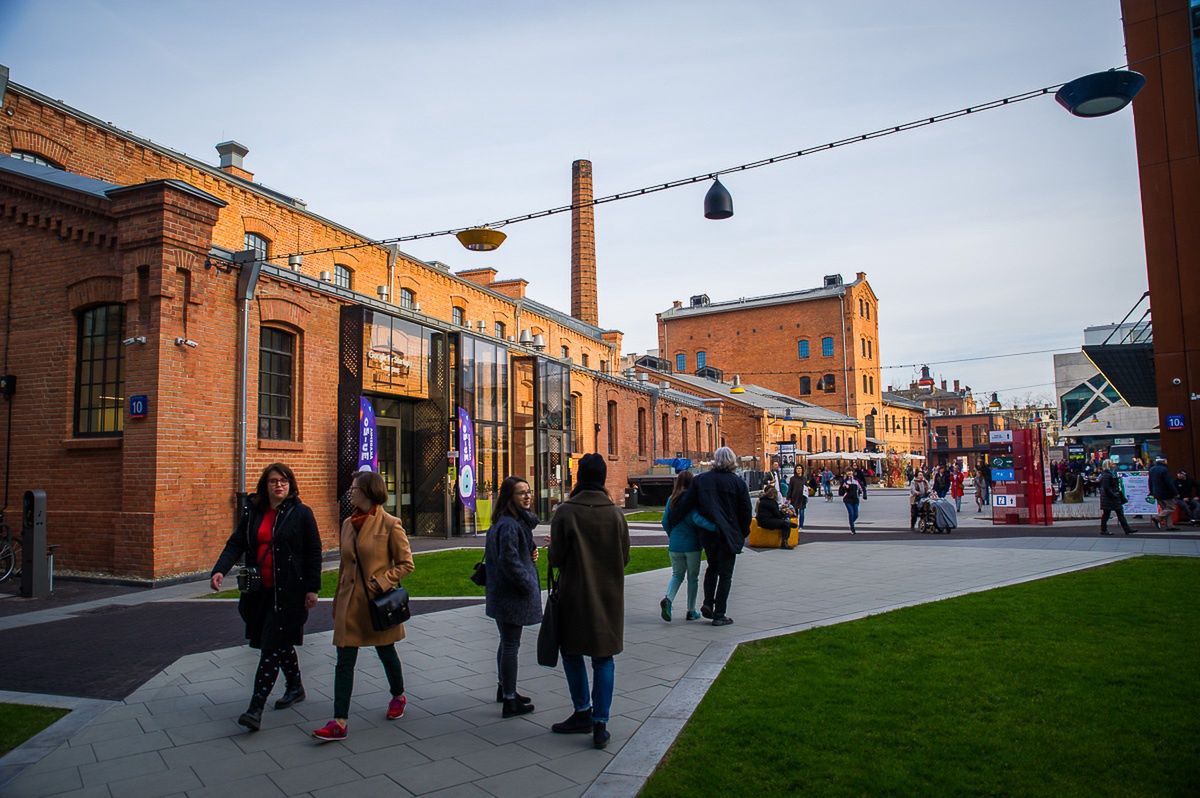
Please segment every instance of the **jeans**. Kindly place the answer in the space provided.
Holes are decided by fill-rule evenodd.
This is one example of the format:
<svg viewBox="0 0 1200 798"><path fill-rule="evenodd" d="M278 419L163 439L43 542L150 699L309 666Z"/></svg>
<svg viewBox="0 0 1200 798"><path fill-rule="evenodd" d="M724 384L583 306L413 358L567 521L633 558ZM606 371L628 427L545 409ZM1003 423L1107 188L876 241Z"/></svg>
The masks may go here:
<svg viewBox="0 0 1200 798"><path fill-rule="evenodd" d="M701 558L700 551L688 552L678 552L670 551L669 555L672 566L672 575L669 581L666 592L666 598L673 602L679 589L683 582L685 575L687 579L687 606L688 612L695 613L698 588L698 578Z"/></svg>
<svg viewBox="0 0 1200 798"><path fill-rule="evenodd" d="M563 666L575 711L580 712L591 706L593 722L608 723L615 680L615 662L613 657L591 657L594 684L589 695L588 678L582 655L570 655L563 653L562 658Z"/></svg>
<svg viewBox="0 0 1200 798"><path fill-rule="evenodd" d="M855 531L855 524L858 518L859 512L859 503L855 502L856 503L846 503L845 505L847 509L849 519L849 523L851 531Z"/></svg>
<svg viewBox="0 0 1200 798"><path fill-rule="evenodd" d="M359 651L359 647L337 647L334 684L334 717L338 719L347 719L353 690L354 671ZM404 685L402 667L394 644L374 647L387 675L390 691L394 697L404 694Z"/></svg>
<svg viewBox="0 0 1200 798"><path fill-rule="evenodd" d="M805 525L805 508L797 508L797 516L798 528L803 529Z"/></svg>
<svg viewBox="0 0 1200 798"><path fill-rule="evenodd" d="M712 606L714 617L723 617L726 613L728 596L731 588L731 580L737 556L714 537L711 542L706 542L705 549L708 564L704 578L704 604Z"/></svg>
<svg viewBox="0 0 1200 798"><path fill-rule="evenodd" d="M955 497L956 512L961 512L962 495Z"/></svg>
<svg viewBox="0 0 1200 798"><path fill-rule="evenodd" d="M502 689L503 698L516 698L516 691L518 664L518 656L523 626L516 624L505 623L497 620L496 624L499 632L499 643L497 653L497 666L498 680Z"/></svg>

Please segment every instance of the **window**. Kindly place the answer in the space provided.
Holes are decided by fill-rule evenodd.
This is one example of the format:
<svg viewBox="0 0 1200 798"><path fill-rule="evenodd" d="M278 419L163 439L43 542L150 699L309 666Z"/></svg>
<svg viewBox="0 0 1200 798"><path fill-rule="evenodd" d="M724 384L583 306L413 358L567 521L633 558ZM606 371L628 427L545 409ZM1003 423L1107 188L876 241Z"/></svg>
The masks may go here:
<svg viewBox="0 0 1200 798"><path fill-rule="evenodd" d="M334 271L334 285L347 289L353 289L352 271L346 266L342 264L335 264Z"/></svg>
<svg viewBox="0 0 1200 798"><path fill-rule="evenodd" d="M798 342L798 359L806 359L810 357L810 348L808 339L800 339Z"/></svg>
<svg viewBox="0 0 1200 798"><path fill-rule="evenodd" d="M459 306L452 306L452 323L458 326L462 326L466 323L465 314L465 309Z"/></svg>
<svg viewBox="0 0 1200 798"><path fill-rule="evenodd" d="M589 356L586 352L581 354L581 362L582 366L586 368L589 367Z"/></svg>
<svg viewBox="0 0 1200 798"><path fill-rule="evenodd" d="M873 342L871 339L867 339L866 343L867 345L867 358L873 358Z"/></svg>
<svg viewBox="0 0 1200 798"><path fill-rule="evenodd" d="M661 432L662 436L662 452L664 456L670 456L669 441L669 418L668 414L664 412L662 416Z"/></svg>
<svg viewBox="0 0 1200 798"><path fill-rule="evenodd" d="M505 338L506 331L505 324L499 320L494 323L494 334L496 338L501 339Z"/></svg>
<svg viewBox="0 0 1200 798"><path fill-rule="evenodd" d="M296 336L283 330L263 327L260 336L259 385L259 439L293 440L293 370Z"/></svg>
<svg viewBox="0 0 1200 798"><path fill-rule="evenodd" d="M62 166L49 160L44 157L32 152L18 150L14 150L9 154L14 158L35 164L62 170Z"/></svg>
<svg viewBox="0 0 1200 798"><path fill-rule="evenodd" d="M695 422L695 444L698 448L702 446L701 428L701 424L698 418Z"/></svg>
<svg viewBox="0 0 1200 798"><path fill-rule="evenodd" d="M867 341L865 337L860 340L862 356L865 357L867 356Z"/></svg>
<svg viewBox="0 0 1200 798"><path fill-rule="evenodd" d="M270 242L264 237L255 233L246 232L244 236L244 250L252 250L255 254L256 259L261 260L267 259L269 252L269 248Z"/></svg>
<svg viewBox="0 0 1200 798"><path fill-rule="evenodd" d="M682 373L686 371L686 356L683 352L676 355L676 371Z"/></svg>
<svg viewBox="0 0 1200 798"><path fill-rule="evenodd" d="M800 395L811 395L812 391L811 380L810 376L803 376L799 378L799 391Z"/></svg>
<svg viewBox="0 0 1200 798"><path fill-rule="evenodd" d="M868 393L873 395L875 392L874 380L873 376L869 376L869 388Z"/></svg>
<svg viewBox="0 0 1200 798"><path fill-rule="evenodd" d="M835 451L842 452L842 440L840 436L836 437Z"/></svg>
<svg viewBox="0 0 1200 798"><path fill-rule="evenodd" d="M828 440L827 436L823 435L821 437L821 451L823 452L828 451Z"/></svg>
<svg viewBox="0 0 1200 798"><path fill-rule="evenodd" d="M865 373L862 376L863 393L868 393L868 377Z"/></svg>
<svg viewBox="0 0 1200 798"><path fill-rule="evenodd" d="M570 351L568 346L562 344L560 354L561 358L566 359L570 359Z"/></svg>
<svg viewBox="0 0 1200 798"><path fill-rule="evenodd" d="M834 374L830 374L826 373L821 379L821 387L824 392L828 393L832 393L836 391L836 386Z"/></svg>
<svg viewBox="0 0 1200 798"><path fill-rule="evenodd" d="M582 452L586 451L583 438L582 409L582 396L579 394L572 394L571 401L571 407L572 421L574 429L574 451L578 452Z"/></svg>
<svg viewBox="0 0 1200 798"><path fill-rule="evenodd" d="M706 364L706 351L701 350L696 353L696 364L697 370L705 368Z"/></svg>
<svg viewBox="0 0 1200 798"><path fill-rule="evenodd" d="M646 422L647 412L644 407L639 407L637 417L638 455L640 457L646 457Z"/></svg>
<svg viewBox="0 0 1200 798"><path fill-rule="evenodd" d="M869 301L866 305L866 317L869 321L871 318L871 307L869 303Z"/></svg>
<svg viewBox="0 0 1200 798"><path fill-rule="evenodd" d="M74 432L80 436L118 436L123 430L124 380L123 367L123 303L94 307L83 312L78 316L75 415Z"/></svg>
<svg viewBox="0 0 1200 798"><path fill-rule="evenodd" d="M810 434L806 436L806 450L810 453L814 453L813 446L813 436Z"/></svg>
<svg viewBox="0 0 1200 798"><path fill-rule="evenodd" d="M400 288L399 300L400 307L411 309L415 309L415 294L410 288Z"/></svg>
<svg viewBox="0 0 1200 798"><path fill-rule="evenodd" d="M686 417L681 419L681 450L686 458L688 449L688 421Z"/></svg>
<svg viewBox="0 0 1200 798"><path fill-rule="evenodd" d="M830 336L826 336L821 339L822 351L822 356L827 357L832 357L834 354L834 339Z"/></svg>
<svg viewBox="0 0 1200 798"><path fill-rule="evenodd" d="M858 301L859 311L860 317L865 316L864 309L864 303L861 297Z"/></svg>
<svg viewBox="0 0 1200 798"><path fill-rule="evenodd" d="M608 452L609 456L616 456L618 452L617 445L617 404L614 400L607 403L607 422Z"/></svg>

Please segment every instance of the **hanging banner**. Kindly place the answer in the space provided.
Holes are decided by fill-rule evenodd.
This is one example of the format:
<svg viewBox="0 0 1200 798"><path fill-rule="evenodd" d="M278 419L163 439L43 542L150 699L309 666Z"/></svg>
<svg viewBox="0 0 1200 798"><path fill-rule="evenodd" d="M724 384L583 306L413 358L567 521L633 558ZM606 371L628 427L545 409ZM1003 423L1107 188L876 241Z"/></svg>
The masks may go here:
<svg viewBox="0 0 1200 798"><path fill-rule="evenodd" d="M458 489L459 495L465 508L474 512L476 508L475 459L475 439L472 420L464 408L458 407Z"/></svg>
<svg viewBox="0 0 1200 798"><path fill-rule="evenodd" d="M1144 471L1127 471L1120 474L1124 492L1129 501L1124 507L1125 513L1129 515L1146 514L1154 514L1158 508L1157 500L1150 494L1148 472Z"/></svg>
<svg viewBox="0 0 1200 798"><path fill-rule="evenodd" d="M368 471L378 472L378 453L376 419L372 404L368 398L360 396L359 444L358 449L359 455L356 471Z"/></svg>

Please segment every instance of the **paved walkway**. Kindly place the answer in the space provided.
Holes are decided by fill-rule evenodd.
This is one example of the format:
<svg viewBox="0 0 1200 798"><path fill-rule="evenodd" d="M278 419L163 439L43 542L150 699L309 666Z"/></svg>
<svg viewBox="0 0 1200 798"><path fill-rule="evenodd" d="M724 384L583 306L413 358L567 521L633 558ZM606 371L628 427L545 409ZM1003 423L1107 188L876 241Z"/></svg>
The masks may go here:
<svg viewBox="0 0 1200 798"><path fill-rule="evenodd" d="M370 651L361 656L348 741L320 745L306 735L330 716L334 651L327 632L310 636L300 652L309 700L285 711L266 711L263 732L244 734L234 721L245 707L257 658L246 646L184 656L120 703L84 702L79 711L0 761L0 792L7 796L253 796L430 795L451 796L634 795L655 768L739 642L855 619L887 610L1108 563L1147 551L1200 556L1200 540L1089 537L982 540L941 539L916 542L822 542L789 551L749 552L739 559L730 606L735 625L719 628L697 622L663 624L656 611L667 578L661 570L627 578L626 651L618 657L610 746L605 752L591 749L589 735L551 735L547 727L571 713L563 674L534 664L534 628L527 631L521 666L521 688L535 699L536 713L503 721L494 702L496 629L477 606L414 617L400 646L410 703L406 717L392 724L383 720L387 681Z"/></svg>

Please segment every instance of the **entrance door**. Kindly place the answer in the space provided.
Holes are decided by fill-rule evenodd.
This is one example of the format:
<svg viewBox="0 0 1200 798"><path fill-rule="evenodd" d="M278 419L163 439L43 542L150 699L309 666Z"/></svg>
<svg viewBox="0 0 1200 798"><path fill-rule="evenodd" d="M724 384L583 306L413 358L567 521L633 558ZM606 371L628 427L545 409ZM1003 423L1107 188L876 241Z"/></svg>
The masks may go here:
<svg viewBox="0 0 1200 798"><path fill-rule="evenodd" d="M413 508L411 468L407 467L407 454L404 443L406 436L402 434L403 421L399 418L376 418L379 449L379 470L386 483L388 498L384 506L386 511L402 520L407 530L412 528L411 521Z"/></svg>

